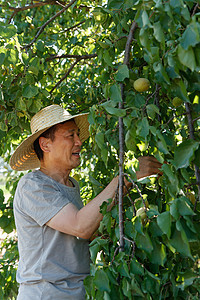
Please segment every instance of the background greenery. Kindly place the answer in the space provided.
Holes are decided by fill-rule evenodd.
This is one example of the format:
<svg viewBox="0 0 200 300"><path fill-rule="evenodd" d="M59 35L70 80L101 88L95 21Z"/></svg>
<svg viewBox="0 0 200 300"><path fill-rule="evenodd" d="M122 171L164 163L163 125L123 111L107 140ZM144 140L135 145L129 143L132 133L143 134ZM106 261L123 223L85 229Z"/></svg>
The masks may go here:
<svg viewBox="0 0 200 300"><path fill-rule="evenodd" d="M11 154L16 147L30 132L29 122L31 117L41 108L54 103L62 105L73 113L90 112L89 118L91 138L83 145L81 168L76 171L85 201L90 201L119 171L119 140L124 144L124 170L137 185L123 201L123 221L119 216L117 203L111 212L106 213L106 206L101 207L105 216L99 230L99 236L91 242L91 275L84 281L88 299L199 299L200 289L200 203L199 147L200 109L199 95L200 91L200 10L198 1L174 0L165 1L161 0L55 1L14 1L0 1L0 134L0 153L7 166ZM0 226L4 233L9 234L1 245L3 256L0 260L0 299L15 299L17 291L15 278L18 256L12 206L14 193L18 181L23 174L12 171L6 166L6 187L11 195L6 201L2 190L0 194ZM158 178L147 178L141 181L136 181L135 171L138 167L138 156L153 155L162 163L162 176ZM133 82L140 77L144 77L150 80L150 87L147 92L139 93L133 87ZM135 213L140 207L144 207L148 216L143 220ZM174 107L173 98L178 96L182 101L180 105ZM119 128L123 130L124 138L119 137ZM119 123L119 117L123 122L123 129ZM122 223L123 233L118 229Z"/></svg>

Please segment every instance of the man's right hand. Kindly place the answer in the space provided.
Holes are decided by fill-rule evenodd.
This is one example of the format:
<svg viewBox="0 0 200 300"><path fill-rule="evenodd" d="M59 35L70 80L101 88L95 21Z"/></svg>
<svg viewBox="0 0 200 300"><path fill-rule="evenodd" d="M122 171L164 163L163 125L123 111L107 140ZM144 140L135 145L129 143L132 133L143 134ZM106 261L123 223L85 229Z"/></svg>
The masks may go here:
<svg viewBox="0 0 200 300"><path fill-rule="evenodd" d="M141 170L137 171L136 172L137 179L138 179L158 174L160 177L162 174L163 173L159 170L162 166L162 165L155 157L151 156L142 156L138 158L139 164L139 168Z"/></svg>

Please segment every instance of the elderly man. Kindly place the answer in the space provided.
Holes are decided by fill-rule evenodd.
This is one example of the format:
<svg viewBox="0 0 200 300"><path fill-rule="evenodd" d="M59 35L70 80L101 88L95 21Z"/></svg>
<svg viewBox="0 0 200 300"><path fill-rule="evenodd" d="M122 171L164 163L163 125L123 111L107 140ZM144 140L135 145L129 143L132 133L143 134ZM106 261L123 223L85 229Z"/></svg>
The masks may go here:
<svg viewBox="0 0 200 300"><path fill-rule="evenodd" d="M80 162L81 143L89 137L87 114L71 115L59 105L52 105L43 109L32 118L31 125L32 135L22 142L11 157L10 164L14 170L35 170L24 175L19 181L14 200L14 211L16 226L18 234L19 262L17 273L17 280L20 284L18 300L59 300L69 299L78 300L85 299L85 292L83 282L84 278L89 274L90 259L89 254L89 239L97 229L102 219L100 207L103 202L113 198L118 185L118 178L114 178L103 191L84 207L82 203L78 183L70 175L71 170L79 166ZM132 185L126 181L127 188ZM144 171L139 177L145 176Z"/></svg>

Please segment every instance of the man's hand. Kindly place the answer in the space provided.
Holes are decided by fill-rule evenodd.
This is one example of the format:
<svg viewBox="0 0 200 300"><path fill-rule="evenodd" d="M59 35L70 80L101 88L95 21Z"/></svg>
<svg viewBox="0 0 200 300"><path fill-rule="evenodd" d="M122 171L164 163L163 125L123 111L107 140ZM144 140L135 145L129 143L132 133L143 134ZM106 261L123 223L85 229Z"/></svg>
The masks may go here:
<svg viewBox="0 0 200 300"><path fill-rule="evenodd" d="M159 174L161 177L162 173L159 169L163 166L162 165L155 157L151 156L142 156L138 158L139 162L139 168L140 170L136 172L137 179L144 178L142 177L147 177L153 175Z"/></svg>

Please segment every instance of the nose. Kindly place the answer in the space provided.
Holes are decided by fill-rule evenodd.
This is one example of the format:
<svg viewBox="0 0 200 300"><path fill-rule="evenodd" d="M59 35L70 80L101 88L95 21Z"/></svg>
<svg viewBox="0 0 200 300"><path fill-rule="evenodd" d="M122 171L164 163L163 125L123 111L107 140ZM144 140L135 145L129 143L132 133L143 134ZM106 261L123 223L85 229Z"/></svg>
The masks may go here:
<svg viewBox="0 0 200 300"><path fill-rule="evenodd" d="M77 145L81 147L82 145L82 143L78 134L76 132L75 134L75 145Z"/></svg>

